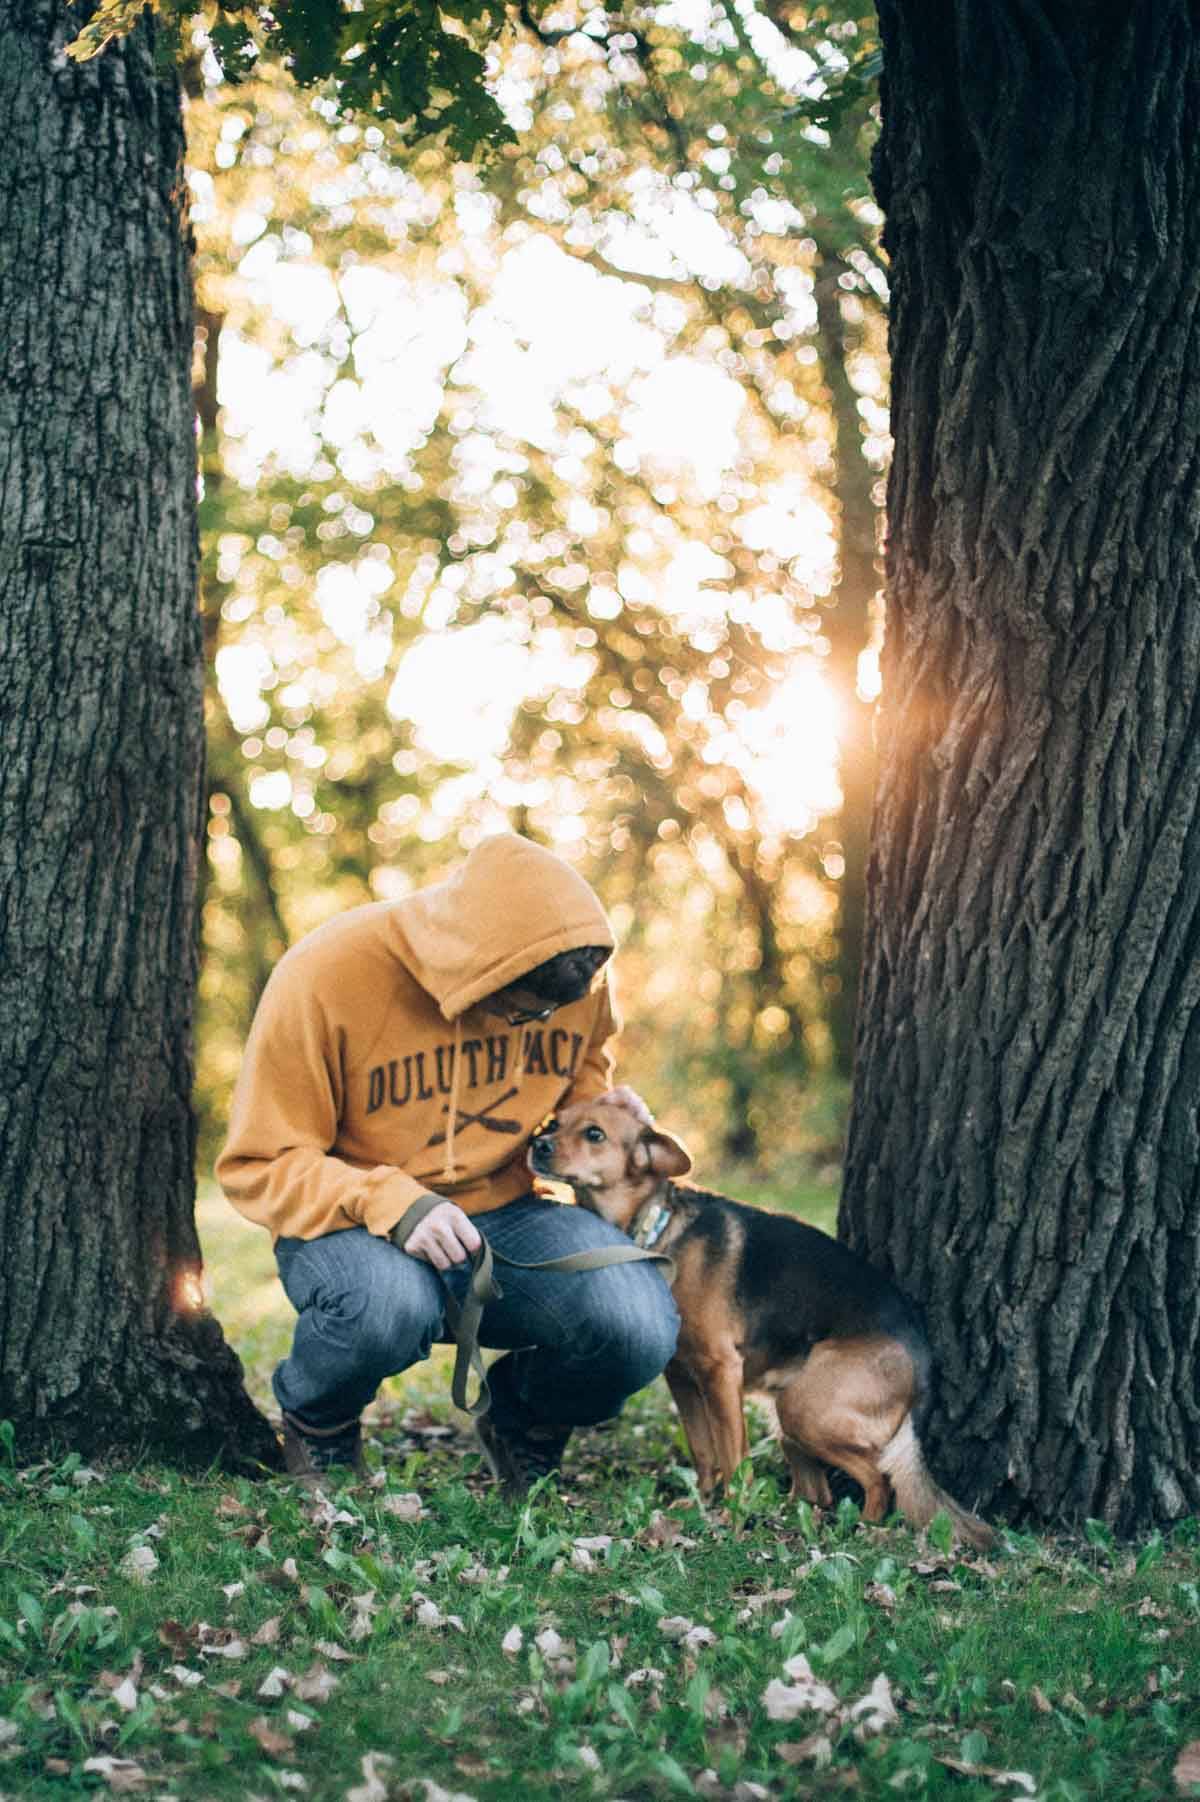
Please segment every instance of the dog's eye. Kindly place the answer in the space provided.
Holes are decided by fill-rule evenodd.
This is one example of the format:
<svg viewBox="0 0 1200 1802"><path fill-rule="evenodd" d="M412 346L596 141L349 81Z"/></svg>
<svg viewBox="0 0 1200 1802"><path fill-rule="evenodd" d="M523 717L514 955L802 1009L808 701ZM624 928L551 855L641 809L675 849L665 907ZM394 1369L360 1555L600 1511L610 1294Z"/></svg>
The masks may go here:
<svg viewBox="0 0 1200 1802"><path fill-rule="evenodd" d="M583 1136L587 1141L596 1144L606 1142L606 1134L597 1125L590 1124L584 1129Z"/></svg>
<svg viewBox="0 0 1200 1802"><path fill-rule="evenodd" d="M540 1136L551 1136L557 1133L559 1129L559 1123L556 1117L553 1117L544 1123L540 1130Z"/></svg>

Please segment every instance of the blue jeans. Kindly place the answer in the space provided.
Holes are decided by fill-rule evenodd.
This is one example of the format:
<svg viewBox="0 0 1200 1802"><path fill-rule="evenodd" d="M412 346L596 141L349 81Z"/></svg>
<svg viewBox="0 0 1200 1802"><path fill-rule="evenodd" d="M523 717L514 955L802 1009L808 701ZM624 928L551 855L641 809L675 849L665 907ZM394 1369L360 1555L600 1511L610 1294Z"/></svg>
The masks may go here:
<svg viewBox="0 0 1200 1802"><path fill-rule="evenodd" d="M669 1286L654 1264L638 1262L575 1273L526 1271L497 1266L496 1277L504 1295L484 1308L480 1343L512 1354L492 1365L489 1376L497 1424L573 1427L595 1423L616 1415L627 1398L658 1376L674 1352L679 1321ZM469 1262L443 1274L363 1228L349 1228L310 1241L281 1237L275 1247L281 1281L299 1316L291 1353L274 1373L273 1388L282 1408L312 1426L329 1427L359 1416L384 1379L427 1357L432 1343L447 1338L446 1290L461 1301L469 1278ZM476 1219L495 1251L529 1263L588 1248L629 1243L623 1234L589 1211L529 1196Z"/></svg>

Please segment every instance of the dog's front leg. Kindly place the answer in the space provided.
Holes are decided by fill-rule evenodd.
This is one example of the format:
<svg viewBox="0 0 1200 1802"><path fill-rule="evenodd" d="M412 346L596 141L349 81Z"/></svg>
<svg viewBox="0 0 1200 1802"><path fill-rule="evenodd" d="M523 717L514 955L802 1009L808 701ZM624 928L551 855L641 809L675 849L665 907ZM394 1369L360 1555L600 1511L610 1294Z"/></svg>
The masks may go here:
<svg viewBox="0 0 1200 1802"><path fill-rule="evenodd" d="M718 1467L726 1488L730 1485L736 1469L750 1455L744 1413L743 1362L736 1350L731 1352L713 1361L701 1376L701 1387Z"/></svg>
<svg viewBox="0 0 1200 1802"><path fill-rule="evenodd" d="M700 1492L706 1497L713 1491L718 1475L718 1464L707 1411L701 1391L686 1365L677 1358L668 1363L664 1374L679 1415L697 1475Z"/></svg>

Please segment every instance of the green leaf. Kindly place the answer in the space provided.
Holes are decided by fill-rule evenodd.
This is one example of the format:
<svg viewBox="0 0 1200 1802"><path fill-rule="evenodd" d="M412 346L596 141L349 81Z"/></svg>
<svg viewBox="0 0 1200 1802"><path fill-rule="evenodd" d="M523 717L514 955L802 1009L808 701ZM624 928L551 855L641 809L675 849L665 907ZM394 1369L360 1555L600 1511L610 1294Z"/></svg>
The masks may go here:
<svg viewBox="0 0 1200 1802"><path fill-rule="evenodd" d="M825 1665L832 1664L854 1648L857 1641L856 1627L847 1622L837 1629L826 1642L815 1650Z"/></svg>
<svg viewBox="0 0 1200 1802"><path fill-rule="evenodd" d="M959 1754L963 1762L972 1765L979 1765L985 1760L989 1747L987 1735L977 1729L967 1732L960 1741Z"/></svg>
<svg viewBox="0 0 1200 1802"><path fill-rule="evenodd" d="M934 1516L927 1530L930 1541L938 1551L947 1557L954 1549L954 1530L949 1516L945 1511L941 1511Z"/></svg>
<svg viewBox="0 0 1200 1802"><path fill-rule="evenodd" d="M75 62L86 62L99 54L113 38L126 36L131 32L147 9L158 10L156 0L102 0L93 15L74 39L66 45L66 54Z"/></svg>
<svg viewBox="0 0 1200 1802"><path fill-rule="evenodd" d="M1135 1572L1140 1575L1161 1563L1165 1552L1164 1542L1161 1533L1155 1532L1136 1557Z"/></svg>
<svg viewBox="0 0 1200 1802"><path fill-rule="evenodd" d="M600 1640L590 1645L578 1663L576 1681L584 1687L591 1687L599 1683L608 1673L610 1666L610 1651L607 1641Z"/></svg>
<svg viewBox="0 0 1200 1802"><path fill-rule="evenodd" d="M18 1609L20 1614L38 1635L42 1633L44 1622L44 1614L41 1604L27 1592L19 1592L17 1597Z"/></svg>
<svg viewBox="0 0 1200 1802"><path fill-rule="evenodd" d="M696 1793L690 1780L683 1768L675 1759L665 1752L655 1752L648 1757L647 1762L652 1770L677 1793L692 1796Z"/></svg>

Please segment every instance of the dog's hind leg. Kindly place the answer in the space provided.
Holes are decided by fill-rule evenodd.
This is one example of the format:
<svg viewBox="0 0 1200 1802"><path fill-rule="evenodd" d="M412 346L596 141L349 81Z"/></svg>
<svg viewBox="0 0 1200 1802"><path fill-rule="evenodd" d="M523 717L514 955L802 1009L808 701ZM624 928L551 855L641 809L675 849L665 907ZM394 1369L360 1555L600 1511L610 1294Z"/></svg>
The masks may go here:
<svg viewBox="0 0 1200 1802"><path fill-rule="evenodd" d="M832 1505L833 1498L824 1466L797 1440L781 1430L781 1443L788 1464L791 1480L791 1496L793 1500L805 1500L815 1506L824 1508ZM784 1425L780 1416L781 1429Z"/></svg>

